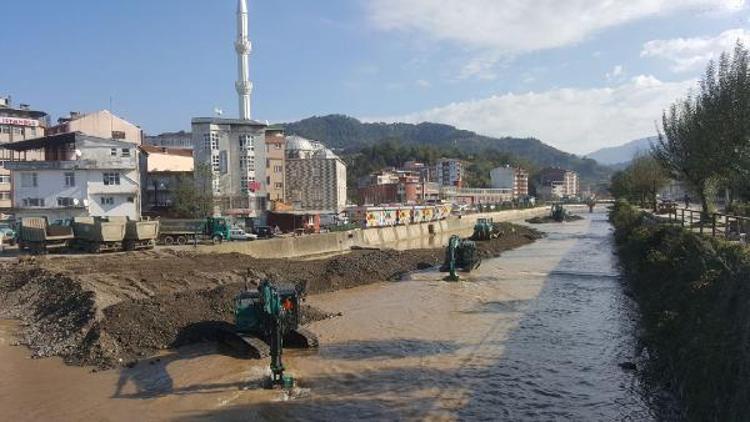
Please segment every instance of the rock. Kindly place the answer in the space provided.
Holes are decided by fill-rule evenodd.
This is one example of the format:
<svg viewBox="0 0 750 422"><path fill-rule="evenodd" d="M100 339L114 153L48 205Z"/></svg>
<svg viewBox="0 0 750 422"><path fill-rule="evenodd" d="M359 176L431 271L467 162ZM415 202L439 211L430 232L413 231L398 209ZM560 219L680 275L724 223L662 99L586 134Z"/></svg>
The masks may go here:
<svg viewBox="0 0 750 422"><path fill-rule="evenodd" d="M635 371L637 370L637 366L635 363L628 361L627 362L623 362L618 364L619 367L623 369L629 371Z"/></svg>

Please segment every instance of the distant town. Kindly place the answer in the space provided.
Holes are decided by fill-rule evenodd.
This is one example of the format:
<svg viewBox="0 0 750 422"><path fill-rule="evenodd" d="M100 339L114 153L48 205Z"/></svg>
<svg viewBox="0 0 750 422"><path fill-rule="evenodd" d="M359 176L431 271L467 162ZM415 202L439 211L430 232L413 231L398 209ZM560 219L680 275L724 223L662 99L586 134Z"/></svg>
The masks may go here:
<svg viewBox="0 0 750 422"><path fill-rule="evenodd" d="M364 208L376 212L395 207L412 207L448 204L457 212L485 207L516 207L534 204L537 198L529 195L529 172L523 168L507 165L490 171L491 188L465 187L465 161L443 157L433 164L409 161L400 168L384 168L353 182L357 198L347 198L347 164L321 142L285 133L284 128L248 119L201 117L191 119L192 131L146 136L136 123L127 121L106 110L84 113L72 112L51 125L49 114L24 104L15 105L8 96L0 99L0 158L0 211L6 219L39 216L55 221L84 217L126 217L135 221L145 217L208 217L204 214L229 217L238 225L250 228L269 225L285 232L300 230L317 233L322 227L363 221L354 221ZM537 195L545 200L579 200L579 180L575 171L548 167L537 174Z"/></svg>

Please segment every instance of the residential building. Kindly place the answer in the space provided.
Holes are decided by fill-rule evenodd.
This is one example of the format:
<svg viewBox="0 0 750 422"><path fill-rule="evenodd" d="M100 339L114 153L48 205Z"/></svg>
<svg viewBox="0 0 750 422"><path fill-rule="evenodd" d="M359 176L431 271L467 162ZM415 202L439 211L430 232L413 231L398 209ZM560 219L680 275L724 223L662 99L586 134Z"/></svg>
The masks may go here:
<svg viewBox="0 0 750 422"><path fill-rule="evenodd" d="M429 182L433 181L432 174L430 166L420 162L414 161L406 161L402 167L402 170L409 172L419 177L421 182Z"/></svg>
<svg viewBox="0 0 750 422"><path fill-rule="evenodd" d="M102 110L86 114L71 111L69 117L62 118L58 119L58 124L47 129L47 135L53 135L67 133L79 132L89 136L123 141L139 145L143 143L143 132L139 127L113 114L108 110Z"/></svg>
<svg viewBox="0 0 750 422"><path fill-rule="evenodd" d="M17 107L13 106L9 97L0 97L0 212L9 212L12 207L12 197L11 172L3 166L5 162L21 160L33 160L42 158L38 153L17 152L1 148L6 144L44 136L48 121L47 113L41 111L33 110L26 104L21 104Z"/></svg>
<svg viewBox="0 0 750 422"><path fill-rule="evenodd" d="M277 127L269 127L266 131L265 141L266 155L266 183L268 200L275 202L285 202L285 183L286 173L285 169L286 151L286 142L283 128Z"/></svg>
<svg viewBox="0 0 750 422"><path fill-rule="evenodd" d="M513 193L513 198L522 198L528 196L528 174L524 169L512 167L509 165L493 169L490 173L491 179L491 184L492 188L511 189Z"/></svg>
<svg viewBox="0 0 750 422"><path fill-rule="evenodd" d="M292 203L294 210L314 210L323 213L340 213L346 206L346 165L340 158L317 142L296 136L289 136L286 143L287 152L286 169L286 201Z"/></svg>
<svg viewBox="0 0 750 422"><path fill-rule="evenodd" d="M403 204L414 204L424 200L423 189L423 184L420 180L420 176L407 171L392 169L388 169L371 174L360 181L358 189L361 205L369 204L369 205L392 204L398 203Z"/></svg>
<svg viewBox="0 0 750 422"><path fill-rule="evenodd" d="M449 203L469 205L492 204L500 204L510 202L514 199L513 188L466 188L446 186L440 187L440 198L444 201Z"/></svg>
<svg viewBox="0 0 750 422"><path fill-rule="evenodd" d="M212 117L200 117L192 119L193 156L198 177L210 177L215 201L215 212L219 214L259 218L267 211L266 161L266 124L251 120L232 119Z"/></svg>
<svg viewBox="0 0 750 422"><path fill-rule="evenodd" d="M153 136L144 136L144 145L149 145L157 147L172 148L193 149L193 142L191 132L180 131L178 132L168 132Z"/></svg>
<svg viewBox="0 0 750 422"><path fill-rule="evenodd" d="M6 163L13 176L13 206L17 216L44 216L52 220L84 216L125 216L136 220L140 215L140 177L138 169L138 150L133 143L119 140L99 138L75 132L55 135L7 144L5 148L21 154L39 150L43 155L43 161L14 161Z"/></svg>
<svg viewBox="0 0 750 422"><path fill-rule="evenodd" d="M439 159L435 167L435 173L434 180L442 186L448 186L463 187L463 164L461 160L455 159L444 159Z"/></svg>
<svg viewBox="0 0 750 422"><path fill-rule="evenodd" d="M176 148L156 147L148 145L143 145L138 148L141 152L139 157L141 180L142 211L156 212L165 211L172 207L175 202L175 192L180 183L193 183L194 165L192 151L184 148Z"/></svg>
<svg viewBox="0 0 750 422"><path fill-rule="evenodd" d="M558 168L545 168L537 176L539 184L537 190L537 195L547 199L557 199L572 198L578 196L579 188L579 180L576 172Z"/></svg>

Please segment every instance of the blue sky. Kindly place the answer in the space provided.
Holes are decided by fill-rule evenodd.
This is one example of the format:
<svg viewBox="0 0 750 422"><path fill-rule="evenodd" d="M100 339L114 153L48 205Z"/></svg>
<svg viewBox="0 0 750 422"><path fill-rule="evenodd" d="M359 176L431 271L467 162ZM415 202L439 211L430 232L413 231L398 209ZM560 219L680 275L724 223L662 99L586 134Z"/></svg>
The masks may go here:
<svg viewBox="0 0 750 422"><path fill-rule="evenodd" d="M737 37L750 40L747 29L749 13L743 0L628 0L605 2L597 0L325 0L250 1L250 25L254 51L251 57L255 119L277 122L339 112L368 120L444 122L492 136L533 136L567 151L583 153L652 134L662 109L693 86L708 59L731 45ZM224 109L226 117L236 115L235 0L139 0L117 1L71 0L40 0L3 4L0 34L4 46L0 69L0 92L58 117L72 110L89 111L108 107L112 96L114 112L142 126L149 134L189 128L190 117L210 115L215 106Z"/></svg>

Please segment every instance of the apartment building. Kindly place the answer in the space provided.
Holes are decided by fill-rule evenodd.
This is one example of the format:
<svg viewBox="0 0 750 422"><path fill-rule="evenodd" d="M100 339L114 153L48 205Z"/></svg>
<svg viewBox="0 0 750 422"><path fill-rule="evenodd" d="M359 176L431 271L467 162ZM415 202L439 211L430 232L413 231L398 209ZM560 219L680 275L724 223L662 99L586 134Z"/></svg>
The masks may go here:
<svg viewBox="0 0 750 422"><path fill-rule="evenodd" d="M78 112L70 112L69 116L58 119L58 124L47 129L47 135L78 132L91 136L106 139L110 139L132 143L138 145L143 144L143 132L138 126L113 114L108 110L102 110L86 114Z"/></svg>
<svg viewBox="0 0 750 422"><path fill-rule="evenodd" d="M138 150L133 143L84 135L80 133L65 133L7 144L5 148L17 153L40 153L43 161L13 161L5 164L12 171L13 183L13 206L17 216L44 216L52 220L84 216L125 216L136 220L140 215L140 178L138 170Z"/></svg>
<svg viewBox="0 0 750 422"><path fill-rule="evenodd" d="M286 156L286 142L283 128L277 127L269 127L266 131L265 141L266 155L266 183L268 200L276 202L285 202Z"/></svg>

